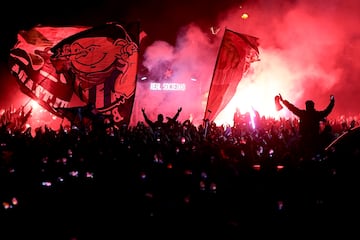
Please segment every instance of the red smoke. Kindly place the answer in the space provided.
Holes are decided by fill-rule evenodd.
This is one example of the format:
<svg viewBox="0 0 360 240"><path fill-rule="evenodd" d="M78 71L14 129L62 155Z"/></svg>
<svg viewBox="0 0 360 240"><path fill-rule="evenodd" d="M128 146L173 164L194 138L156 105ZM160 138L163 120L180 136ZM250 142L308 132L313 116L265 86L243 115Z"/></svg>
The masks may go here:
<svg viewBox="0 0 360 240"><path fill-rule="evenodd" d="M261 61L253 63L251 69L243 78L238 86L237 93L224 111L216 119L217 124L228 123L232 124L232 116L237 106L242 112L246 112L253 108L259 111L260 115L278 117L283 116L290 117L290 112L283 110L277 113L273 99L280 92L284 98L294 103L300 107L304 107L304 102L308 99L314 100L318 109L324 108L328 103L330 94L334 94L336 98L336 105L333 112L329 117L350 116L359 114L358 103L360 99L358 78L359 80L360 65L356 58L360 55L359 46L359 30L358 25L360 18L359 12L360 6L360 1L340 1L334 0L328 1L312 0L296 2L292 1L273 1L259 0L232 7L228 11L219 13L217 23L202 29L194 22L183 27L179 32L176 43L172 46L162 41L157 41L146 49L144 57L144 64L155 78L161 75L155 71L164 71L160 66L165 60L173 72L171 81L191 83L190 78L195 75L201 89L191 87L187 89L186 96L181 94L175 95L171 92L166 95L141 95L144 89L140 87L137 97L138 101L134 108L134 116L138 116L137 120L141 120L140 109L144 106L154 119L158 113L174 114L178 106L183 106L182 119L195 115L195 120L201 123L208 89L209 88L220 40L225 28L259 37ZM244 14L248 14L248 18L243 18ZM195 105L197 109L189 109Z"/></svg>
<svg viewBox="0 0 360 240"><path fill-rule="evenodd" d="M131 125L143 120L140 108L144 108L150 119L156 119L157 113L162 113L166 116L173 116L179 107L184 108L178 119L182 121L191 117L195 124L202 124L207 96L219 46L225 28L254 36L259 38L260 61L252 64L250 69L243 77L238 86L236 95L215 121L219 124L227 123L232 124L232 116L237 106L244 113L254 107L262 116L287 117L293 116L285 108L277 113L273 97L279 93L286 99L302 108L306 99L314 100L316 108L321 109L327 105L330 95L334 93L336 101L335 108L328 118L359 115L360 63L357 58L360 54L360 34L358 25L360 21L360 1L356 0L343 1L339 0L305 0L301 1L265 0L246 1L242 4L231 1L232 6L224 10L226 0L221 7L214 3L192 1L198 4L193 6L183 1L174 6L172 2L165 3L161 9L157 9L156 14L146 7L134 9L143 14L140 19L147 35L143 40L143 65L139 69L139 78L146 76L148 80L138 81ZM186 91L150 91L150 83L186 83ZM19 106L27 101L27 97L18 100L19 93L1 97L8 98L13 106ZM130 15L137 11L128 10ZM15 87L9 83L7 88ZM246 12L249 17L243 17ZM4 103L1 107L8 107Z"/></svg>

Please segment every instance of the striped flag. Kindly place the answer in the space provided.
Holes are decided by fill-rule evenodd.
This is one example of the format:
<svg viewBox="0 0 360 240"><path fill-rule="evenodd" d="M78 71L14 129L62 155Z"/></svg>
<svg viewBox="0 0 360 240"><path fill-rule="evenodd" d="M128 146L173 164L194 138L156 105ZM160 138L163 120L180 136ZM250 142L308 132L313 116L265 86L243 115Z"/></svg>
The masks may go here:
<svg viewBox="0 0 360 240"><path fill-rule="evenodd" d="M138 64L139 32L139 23L135 22L122 25L116 22L112 22L97 26L89 27L45 27L39 26L27 31L20 31L18 35L18 42L11 51L9 62L11 72L16 78L21 90L49 111L61 117L65 117L63 109L69 106L75 94L83 106L90 104L95 105L96 109L114 123L120 125L129 124L134 99Z"/></svg>

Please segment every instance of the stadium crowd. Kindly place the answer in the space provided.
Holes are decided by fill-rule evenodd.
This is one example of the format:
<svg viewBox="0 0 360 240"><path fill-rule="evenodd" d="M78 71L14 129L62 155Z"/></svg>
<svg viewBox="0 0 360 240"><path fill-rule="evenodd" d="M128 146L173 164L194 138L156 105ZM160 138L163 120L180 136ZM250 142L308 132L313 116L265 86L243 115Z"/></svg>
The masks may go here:
<svg viewBox="0 0 360 240"><path fill-rule="evenodd" d="M189 236L196 233L207 237L219 232L225 239L238 238L248 231L256 237L268 225L277 236L286 229L301 232L308 230L320 229L318 222L326 222L326 229L338 223L337 217L342 213L337 203L336 178L336 167L322 158L322 151L307 160L299 147L298 118L278 119L259 117L255 119L255 126L248 120L232 126L218 126L212 121L195 127L189 120L180 122L173 118L167 118L167 122L152 128L144 121L132 127L104 125L93 128L80 129L74 126L62 126L56 131L46 126L36 129L36 135L31 135L31 129L22 126L26 121L16 121L22 124L13 124L16 119L25 115L3 113L0 134L1 159L0 164L0 192L2 227L0 239L18 239L24 234L35 239L121 239L131 233L131 239L141 236L161 236L171 232L172 236ZM336 119L325 119L321 126L321 143L323 148L338 136L359 124L357 117Z"/></svg>

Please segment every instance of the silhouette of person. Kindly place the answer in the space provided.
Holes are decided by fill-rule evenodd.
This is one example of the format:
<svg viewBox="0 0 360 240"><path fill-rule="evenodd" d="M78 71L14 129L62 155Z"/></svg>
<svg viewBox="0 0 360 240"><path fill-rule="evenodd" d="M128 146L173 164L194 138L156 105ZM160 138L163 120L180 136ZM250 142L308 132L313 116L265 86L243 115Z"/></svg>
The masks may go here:
<svg viewBox="0 0 360 240"><path fill-rule="evenodd" d="M333 95L330 96L330 101L328 105L325 109L321 110L315 110L315 103L311 100L307 100L305 103L306 109L301 109L297 107L293 104L286 100L282 98L281 94L279 94L279 99L281 103L285 106L294 114L299 117L299 124L300 144L300 148L303 152L304 159L308 159L313 157L321 150L320 135L320 122L325 120L326 117L330 114L334 107L335 103L335 99Z"/></svg>
<svg viewBox="0 0 360 240"><path fill-rule="evenodd" d="M243 119L243 115L241 113L239 108L237 106L234 114L233 117L233 127L238 128L239 128L242 123Z"/></svg>
<svg viewBox="0 0 360 240"><path fill-rule="evenodd" d="M179 109L178 107L177 113L171 118L167 117L167 122L164 121L164 117L163 114L158 114L157 119L156 121L152 121L150 120L145 112L145 110L143 107L142 110L143 116L145 121L150 127L153 131L155 131L163 129L167 126L168 123L172 123L176 121L179 115L182 110L181 106Z"/></svg>

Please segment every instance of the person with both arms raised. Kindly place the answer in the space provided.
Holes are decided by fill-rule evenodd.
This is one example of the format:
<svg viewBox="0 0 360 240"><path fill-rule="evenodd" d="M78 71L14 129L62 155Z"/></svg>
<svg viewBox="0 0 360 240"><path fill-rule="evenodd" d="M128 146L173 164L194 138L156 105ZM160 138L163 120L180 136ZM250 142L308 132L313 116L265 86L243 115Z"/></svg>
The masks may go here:
<svg viewBox="0 0 360 240"><path fill-rule="evenodd" d="M305 103L306 109L301 109L296 106L283 98L281 94L278 94L280 102L294 114L299 118L300 149L303 151L303 155L304 159L311 160L316 154L320 153L321 149L320 134L320 122L325 121L327 116L331 113L334 107L335 103L335 99L334 95L330 95L330 101L326 108L322 110L316 110L314 101L308 99Z"/></svg>

